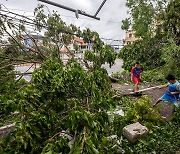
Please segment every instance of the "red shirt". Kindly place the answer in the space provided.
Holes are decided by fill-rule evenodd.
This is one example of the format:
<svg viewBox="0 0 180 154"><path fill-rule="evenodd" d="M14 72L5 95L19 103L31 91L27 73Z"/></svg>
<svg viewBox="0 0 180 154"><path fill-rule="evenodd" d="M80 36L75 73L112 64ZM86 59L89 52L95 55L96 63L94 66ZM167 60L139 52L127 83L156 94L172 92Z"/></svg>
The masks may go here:
<svg viewBox="0 0 180 154"><path fill-rule="evenodd" d="M133 77L140 78L140 73L142 72L141 68L138 68L134 66L131 70L131 73L133 73Z"/></svg>

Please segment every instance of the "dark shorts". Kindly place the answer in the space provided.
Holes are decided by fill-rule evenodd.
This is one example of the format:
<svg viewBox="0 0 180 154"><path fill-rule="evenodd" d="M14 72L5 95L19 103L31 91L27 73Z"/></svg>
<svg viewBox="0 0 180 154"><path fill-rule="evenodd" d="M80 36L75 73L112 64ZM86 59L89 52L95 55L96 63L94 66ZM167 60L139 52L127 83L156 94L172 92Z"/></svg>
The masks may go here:
<svg viewBox="0 0 180 154"><path fill-rule="evenodd" d="M169 102L169 101L173 102L173 103L177 108L179 105L180 99L175 97L176 96L170 95L165 94L159 99L165 102Z"/></svg>

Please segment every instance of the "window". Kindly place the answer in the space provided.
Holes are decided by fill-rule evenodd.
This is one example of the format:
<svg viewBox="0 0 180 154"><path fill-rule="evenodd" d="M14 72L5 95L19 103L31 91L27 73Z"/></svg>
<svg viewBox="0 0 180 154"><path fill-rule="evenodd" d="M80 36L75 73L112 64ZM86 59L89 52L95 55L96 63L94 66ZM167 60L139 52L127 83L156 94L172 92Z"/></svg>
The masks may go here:
<svg viewBox="0 0 180 154"><path fill-rule="evenodd" d="M130 39L132 37L132 33L130 33L129 36Z"/></svg>

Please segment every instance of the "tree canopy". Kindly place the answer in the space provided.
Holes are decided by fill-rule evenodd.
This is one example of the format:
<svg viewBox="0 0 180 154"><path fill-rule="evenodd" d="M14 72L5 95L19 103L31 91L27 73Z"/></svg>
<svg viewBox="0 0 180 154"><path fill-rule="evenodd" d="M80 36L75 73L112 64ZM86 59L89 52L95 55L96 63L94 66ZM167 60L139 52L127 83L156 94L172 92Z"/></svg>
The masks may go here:
<svg viewBox="0 0 180 154"><path fill-rule="evenodd" d="M140 61L145 70L149 70L161 68L161 73L166 74L171 73L175 74L179 78L180 59L179 44L179 40L180 36L179 31L179 27L180 3L176 0L169 0L171 1L161 0L156 1L150 0L127 0L126 5L129 9L130 18L123 20L122 28L125 30L131 29L135 30L135 36L139 39L132 44L126 46L122 48L119 55L124 61L123 67L129 71L132 66L136 61Z"/></svg>

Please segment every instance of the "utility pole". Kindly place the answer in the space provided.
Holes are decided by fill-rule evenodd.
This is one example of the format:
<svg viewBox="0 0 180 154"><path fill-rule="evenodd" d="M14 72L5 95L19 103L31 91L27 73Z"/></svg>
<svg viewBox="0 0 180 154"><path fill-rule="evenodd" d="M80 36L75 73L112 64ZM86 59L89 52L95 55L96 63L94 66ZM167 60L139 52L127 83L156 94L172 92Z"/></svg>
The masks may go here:
<svg viewBox="0 0 180 154"><path fill-rule="evenodd" d="M94 16L96 17L99 12L107 0L104 0L98 9Z"/></svg>
<svg viewBox="0 0 180 154"><path fill-rule="evenodd" d="M78 14L80 14L88 17L93 18L97 20L101 20L100 19L99 17L96 17L97 13L99 12L102 7L102 5L98 12L94 15L92 15L88 14L83 11L74 9L60 4L47 0L37 0L51 5L67 10L68 10L75 13L77 18L78 18Z"/></svg>

